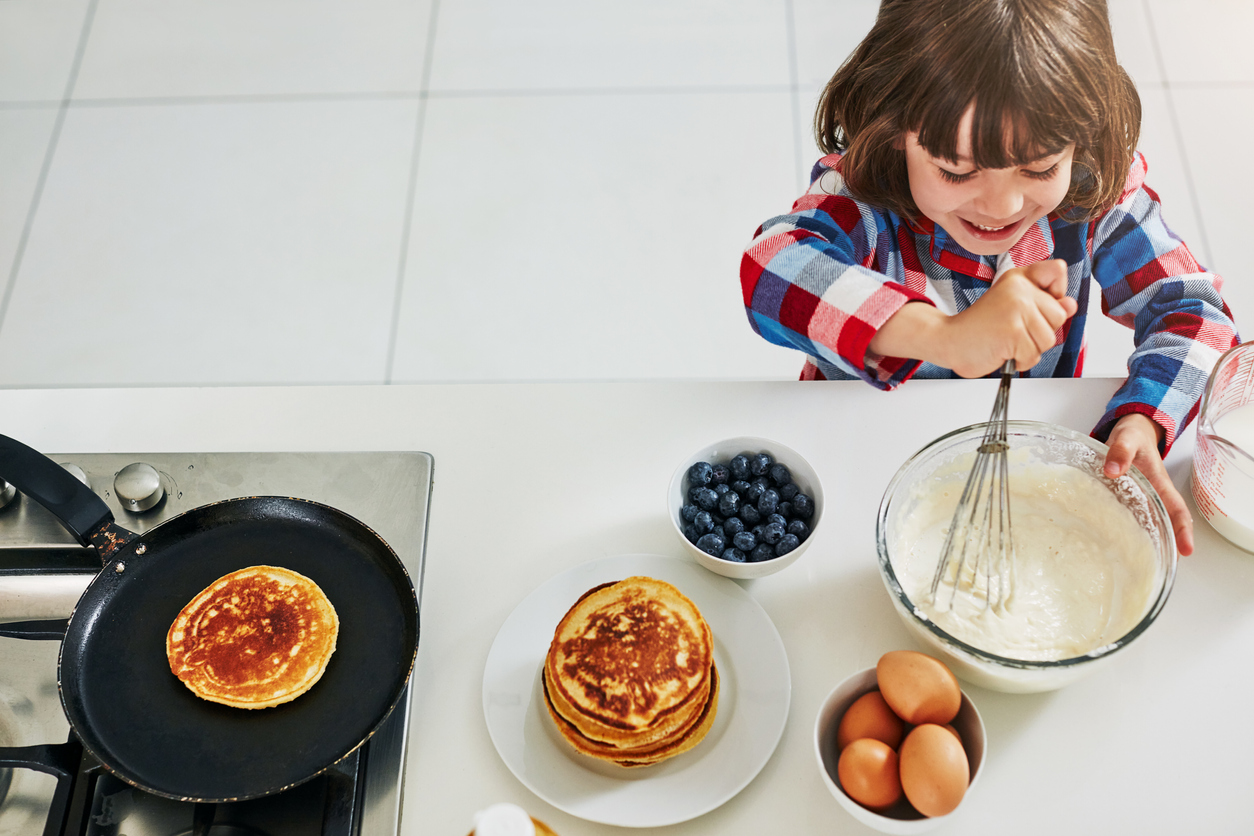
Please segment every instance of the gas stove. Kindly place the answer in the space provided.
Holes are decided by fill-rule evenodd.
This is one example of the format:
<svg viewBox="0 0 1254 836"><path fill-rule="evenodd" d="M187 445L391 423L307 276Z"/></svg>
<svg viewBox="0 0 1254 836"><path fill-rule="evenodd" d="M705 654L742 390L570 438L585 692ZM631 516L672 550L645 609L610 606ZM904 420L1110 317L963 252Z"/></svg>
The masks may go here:
<svg viewBox="0 0 1254 836"><path fill-rule="evenodd" d="M0 638L0 746L68 745L60 748L75 779L61 792L54 777L28 769L0 769L0 836L202 836L396 836L399 832L412 681L394 710L365 745L311 780L281 793L247 801L204 806L152 796L118 779L80 750L62 710L57 684L58 642ZM200 505L241 496L289 496L313 500L340 509L369 526L397 552L412 579L421 605L426 533L433 469L432 457L420 452L338 453L202 453L51 454L106 502L120 525L138 533ZM81 547L43 507L0 486L0 622L65 619L102 564L94 550Z"/></svg>

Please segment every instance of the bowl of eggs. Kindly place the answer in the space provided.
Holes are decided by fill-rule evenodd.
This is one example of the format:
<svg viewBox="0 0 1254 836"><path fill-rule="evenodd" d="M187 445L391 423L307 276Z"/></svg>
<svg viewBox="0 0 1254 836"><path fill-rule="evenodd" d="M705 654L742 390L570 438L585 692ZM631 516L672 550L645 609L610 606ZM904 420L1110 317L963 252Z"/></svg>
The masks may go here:
<svg viewBox="0 0 1254 836"><path fill-rule="evenodd" d="M1144 633L1160 613L1174 584L1177 556L1173 530L1162 500L1147 479L1134 468L1116 480L1103 475L1107 445L1064 427L1039 422L1009 421L1007 471L1012 551L1009 593L1003 603L988 593L994 583L976 573L951 574L933 593L937 562L986 426L981 423L940 436L905 462L888 485L879 508L876 528L878 560L882 580L898 614L923 649L943 660L963 681L1012 694L1055 690L1095 671Z"/></svg>
<svg viewBox="0 0 1254 836"><path fill-rule="evenodd" d="M926 832L953 818L979 779L985 758L985 729L979 713L946 666L934 657L913 651L892 651L882 656L876 667L857 672L836 686L821 706L814 729L815 752L822 778L833 796L854 818L880 832L905 836Z"/></svg>
<svg viewBox="0 0 1254 836"><path fill-rule="evenodd" d="M785 445L760 437L742 436L722 440L699 449L680 463L670 482L667 495L668 515L686 553L702 566L718 574L737 579L759 578L778 572L795 562L807 549L823 515L823 490L817 473L804 457Z"/></svg>

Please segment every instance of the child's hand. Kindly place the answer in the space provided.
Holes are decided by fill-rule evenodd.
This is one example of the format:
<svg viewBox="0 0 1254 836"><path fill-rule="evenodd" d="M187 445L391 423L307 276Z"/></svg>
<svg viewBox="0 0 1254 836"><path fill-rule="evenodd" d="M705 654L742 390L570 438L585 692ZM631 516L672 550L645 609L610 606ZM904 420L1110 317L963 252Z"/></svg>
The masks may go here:
<svg viewBox="0 0 1254 836"><path fill-rule="evenodd" d="M1066 295L1067 277L1065 261L1050 260L1008 270L989 291L963 312L950 317L927 303L912 302L903 306L880 327L870 342L869 350L883 356L904 357L927 361L951 370L963 377L981 377L997 370L1009 359L1015 359L1018 370L1026 370L1038 362L1042 353L1055 345L1057 329L1077 311L1077 302Z"/></svg>
<svg viewBox="0 0 1254 836"><path fill-rule="evenodd" d="M1170 517L1179 553L1186 556L1192 554L1194 545L1192 519L1186 503L1171 481L1159 453L1159 439L1164 430L1144 415L1137 413L1124 416L1116 423L1107 441L1109 448L1104 467L1104 474L1109 478L1116 478L1126 473L1130 466L1135 464L1159 494Z"/></svg>
<svg viewBox="0 0 1254 836"><path fill-rule="evenodd" d="M1014 359L1018 370L1027 370L1039 361L1042 353L1056 345L1056 332L1077 310L1077 301L1067 296L1067 264L1061 260L1049 260L1010 270L1001 276L991 289L969 308L947 320L939 349L950 359L943 364L962 377L980 377L995 371L1008 359Z"/></svg>

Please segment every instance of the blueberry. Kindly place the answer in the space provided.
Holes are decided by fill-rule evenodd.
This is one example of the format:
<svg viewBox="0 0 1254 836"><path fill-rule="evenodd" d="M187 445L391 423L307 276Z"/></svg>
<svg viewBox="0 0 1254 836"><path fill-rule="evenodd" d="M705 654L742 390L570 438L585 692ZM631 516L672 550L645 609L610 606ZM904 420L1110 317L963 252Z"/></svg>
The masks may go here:
<svg viewBox="0 0 1254 836"><path fill-rule="evenodd" d="M741 503L740 496L733 491L729 490L719 497L718 508L719 512L726 517L732 517L738 512Z"/></svg>
<svg viewBox="0 0 1254 836"><path fill-rule="evenodd" d="M738 515L744 523L751 526L756 524L761 521L761 515L757 509L756 506L746 501L741 506Z"/></svg>
<svg viewBox="0 0 1254 836"><path fill-rule="evenodd" d="M691 465L687 473L690 485L698 487L708 485L711 480L713 468L711 464L702 460Z"/></svg>
<svg viewBox="0 0 1254 836"><path fill-rule="evenodd" d="M781 500L777 506L776 513L785 518L791 518L794 516L794 512L791 501Z"/></svg>
<svg viewBox="0 0 1254 836"><path fill-rule="evenodd" d="M686 539L695 544L702 534L704 532L699 532L693 524L689 523L683 527L683 532Z"/></svg>
<svg viewBox="0 0 1254 836"><path fill-rule="evenodd" d="M774 461L770 455L765 453L760 453L751 457L749 461L749 468L751 473L755 476L763 476L767 474Z"/></svg>
<svg viewBox="0 0 1254 836"><path fill-rule="evenodd" d="M703 535L699 538L696 544L699 549L715 557L720 557L726 548L726 541L721 537L712 533Z"/></svg>
<svg viewBox="0 0 1254 836"><path fill-rule="evenodd" d="M743 497L750 488L751 486L749 482L745 480L736 480L730 484L731 489L739 495Z"/></svg>
<svg viewBox="0 0 1254 836"><path fill-rule="evenodd" d="M680 514L681 518L686 522L691 523L697 514L701 509L693 504L686 504L681 507Z"/></svg>
<svg viewBox="0 0 1254 836"><path fill-rule="evenodd" d="M716 508L718 500L718 495L713 489L706 487L696 489L696 494L693 498L695 504L702 509L706 511L712 511Z"/></svg>
<svg viewBox="0 0 1254 836"><path fill-rule="evenodd" d="M803 519L810 519L813 515L815 509L813 499L803 493L799 493L792 499L792 504L793 514L797 517Z"/></svg>
<svg viewBox="0 0 1254 836"><path fill-rule="evenodd" d="M794 534L785 533L775 545L774 550L775 554L781 556L795 549L800 545L799 540Z"/></svg>
<svg viewBox="0 0 1254 836"><path fill-rule="evenodd" d="M772 559L777 556L773 547L764 543L762 543L755 547L749 557L750 562L760 562Z"/></svg>
<svg viewBox="0 0 1254 836"><path fill-rule="evenodd" d="M742 454L734 457L729 461L728 468L732 478L739 481L747 481L750 474L749 467L749 461L746 455Z"/></svg>
<svg viewBox="0 0 1254 836"><path fill-rule="evenodd" d="M730 471L726 465L717 463L712 465L710 482L717 485L727 484L732 481Z"/></svg>
<svg viewBox="0 0 1254 836"><path fill-rule="evenodd" d="M700 534L704 534L710 532L714 526L712 515L706 511L699 511L692 523L692 527Z"/></svg>
<svg viewBox="0 0 1254 836"><path fill-rule="evenodd" d="M723 524L724 530L731 538L745 530L745 524L739 517L733 516L726 519Z"/></svg>
<svg viewBox="0 0 1254 836"><path fill-rule="evenodd" d="M748 503L752 504L756 504L767 488L767 485L754 481L749 487L743 495L743 499Z"/></svg>
<svg viewBox="0 0 1254 836"><path fill-rule="evenodd" d="M791 501L796 494L801 490L795 482L789 482L778 488L781 500Z"/></svg>
<svg viewBox="0 0 1254 836"><path fill-rule="evenodd" d="M732 542L735 547L745 552L751 552L758 544L757 538L752 532L746 531L737 534L732 538Z"/></svg>
<svg viewBox="0 0 1254 836"><path fill-rule="evenodd" d="M789 469L784 465L777 462L769 467L768 472L769 478L775 485L780 486L791 483L792 479Z"/></svg>
<svg viewBox="0 0 1254 836"><path fill-rule="evenodd" d="M731 491L730 487L725 483L721 483L713 485L713 491L720 496Z"/></svg>
<svg viewBox="0 0 1254 836"><path fill-rule="evenodd" d="M779 499L778 493L773 489L767 489L762 494L756 503L758 511L764 516L768 516L775 513L778 505Z"/></svg>
<svg viewBox="0 0 1254 836"><path fill-rule="evenodd" d="M810 530L807 524L803 520L797 519L793 519L787 526L787 533L795 536L799 542L803 541L809 537Z"/></svg>
<svg viewBox="0 0 1254 836"><path fill-rule="evenodd" d="M724 560L732 562L742 563L747 562L748 558L746 553L737 548L729 548L724 550L720 557Z"/></svg>
<svg viewBox="0 0 1254 836"><path fill-rule="evenodd" d="M761 540L766 544L774 546L786 535L786 531L783 526L776 524L768 524L762 529Z"/></svg>
<svg viewBox="0 0 1254 836"><path fill-rule="evenodd" d="M777 512L767 516L766 521L767 524L773 523L777 523L783 527L787 528L788 521L786 520L785 516Z"/></svg>

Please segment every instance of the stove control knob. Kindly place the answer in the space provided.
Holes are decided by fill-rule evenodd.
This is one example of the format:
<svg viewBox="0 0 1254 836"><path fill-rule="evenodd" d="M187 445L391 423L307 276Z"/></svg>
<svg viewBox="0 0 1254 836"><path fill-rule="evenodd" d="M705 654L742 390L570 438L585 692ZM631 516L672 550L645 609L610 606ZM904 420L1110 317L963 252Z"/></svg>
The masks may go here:
<svg viewBox="0 0 1254 836"><path fill-rule="evenodd" d="M133 463L119 470L114 480L114 490L123 507L128 511L137 512L147 511L157 505L165 496L159 473L150 465L143 463Z"/></svg>
<svg viewBox="0 0 1254 836"><path fill-rule="evenodd" d="M86 474L80 467L71 463L61 463L61 467L71 474L85 486L90 488L90 484Z"/></svg>
<svg viewBox="0 0 1254 836"><path fill-rule="evenodd" d="M0 508L7 506L15 497L17 493L16 488L12 485L1 479L0 480Z"/></svg>

